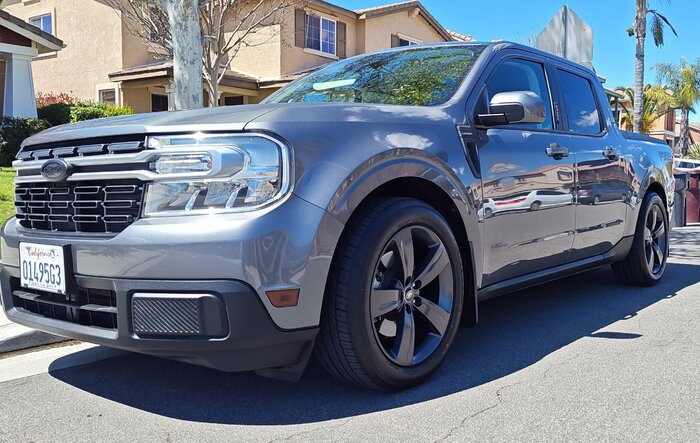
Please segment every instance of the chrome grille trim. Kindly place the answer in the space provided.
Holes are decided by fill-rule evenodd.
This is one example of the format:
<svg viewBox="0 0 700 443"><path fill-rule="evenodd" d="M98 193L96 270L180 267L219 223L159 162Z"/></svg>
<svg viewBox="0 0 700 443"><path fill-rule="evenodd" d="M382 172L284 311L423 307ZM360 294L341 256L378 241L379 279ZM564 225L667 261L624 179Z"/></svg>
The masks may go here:
<svg viewBox="0 0 700 443"><path fill-rule="evenodd" d="M174 148L144 150L136 153L118 154L109 154L93 156L68 157L64 159L70 166L77 168L122 165L132 165L136 167L146 165L151 161L162 155L175 154L195 154L204 152L210 154L213 167L208 171L190 173L161 175L148 169L128 169L112 171L86 172L75 171L67 178L67 182L102 180L129 180L152 181L186 179L209 178L220 176L229 176L243 168L247 159L244 153L225 146L209 146L205 147L193 145ZM49 182L46 178L41 175L40 170L48 158L41 160L14 160L13 165L17 172L16 184Z"/></svg>

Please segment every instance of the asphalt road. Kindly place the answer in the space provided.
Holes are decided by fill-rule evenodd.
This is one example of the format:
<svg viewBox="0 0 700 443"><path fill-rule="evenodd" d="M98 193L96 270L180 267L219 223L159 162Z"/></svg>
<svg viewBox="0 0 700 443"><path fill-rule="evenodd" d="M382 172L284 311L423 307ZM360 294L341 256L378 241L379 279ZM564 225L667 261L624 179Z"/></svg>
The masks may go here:
<svg viewBox="0 0 700 443"><path fill-rule="evenodd" d="M574 441L589 440L626 441L700 441L700 226L674 232L673 259L661 284L645 290L617 285L607 267L483 303L478 328L462 330L442 369L427 384L405 393L383 394L359 390L336 383L313 365L299 384L289 384L245 374L228 374L178 363L85 345L60 348L0 359L0 440L13 442L70 441L369 441Z"/></svg>

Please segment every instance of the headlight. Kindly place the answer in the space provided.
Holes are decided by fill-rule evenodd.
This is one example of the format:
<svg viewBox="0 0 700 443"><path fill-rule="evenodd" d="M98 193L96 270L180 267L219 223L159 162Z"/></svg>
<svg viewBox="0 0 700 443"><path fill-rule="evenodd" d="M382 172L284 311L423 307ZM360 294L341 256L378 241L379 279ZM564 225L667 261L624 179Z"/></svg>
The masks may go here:
<svg viewBox="0 0 700 443"><path fill-rule="evenodd" d="M264 135L232 134L194 134L171 136L151 136L148 141L149 147L158 150L163 150L163 154L149 160L149 169L153 182L147 185L143 216L162 216L249 211L262 207L282 197L289 190L291 156L288 147L273 138Z"/></svg>

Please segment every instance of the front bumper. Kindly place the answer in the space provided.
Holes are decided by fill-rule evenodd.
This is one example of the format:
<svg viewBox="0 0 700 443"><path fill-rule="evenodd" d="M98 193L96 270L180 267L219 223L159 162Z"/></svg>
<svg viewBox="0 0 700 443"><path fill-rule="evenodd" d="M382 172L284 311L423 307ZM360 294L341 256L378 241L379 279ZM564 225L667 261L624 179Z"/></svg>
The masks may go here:
<svg viewBox="0 0 700 443"><path fill-rule="evenodd" d="M36 314L15 304L16 298L12 294L19 289L19 269L5 266L0 273L0 285L3 305L9 318L15 322L50 333L121 349L149 354L228 371L240 371L293 366L301 360L305 352L312 344L317 332L317 327L284 332L276 327L252 288L241 282L221 280L206 280L188 281L107 279L75 275L76 287L112 291L116 297L116 328L95 327ZM144 334L135 331L133 308L134 295L140 293L162 293L181 294L204 293L220 301L221 311L199 311L203 314L200 322L205 325L213 323L221 326L212 336L179 334L161 335Z"/></svg>
<svg viewBox="0 0 700 443"><path fill-rule="evenodd" d="M326 281L335 244L342 231L342 224L323 210L291 194L282 204L256 213L242 214L140 219L113 237L73 236L52 232L34 232L23 229L12 219L4 226L0 240L3 270L0 276L3 306L9 318L15 322L51 333L119 348L163 356L226 370L242 370L284 366L295 363L304 347L314 338L318 327ZM69 245L73 282L83 290L112 291L116 300L116 328L97 327L40 315L15 306L19 287L19 242L47 243ZM218 337L143 337L135 333L133 322L133 296L139 292L184 294L193 293L210 293L221 300L225 329ZM266 291L299 288L299 301L295 307L275 308L266 295Z"/></svg>

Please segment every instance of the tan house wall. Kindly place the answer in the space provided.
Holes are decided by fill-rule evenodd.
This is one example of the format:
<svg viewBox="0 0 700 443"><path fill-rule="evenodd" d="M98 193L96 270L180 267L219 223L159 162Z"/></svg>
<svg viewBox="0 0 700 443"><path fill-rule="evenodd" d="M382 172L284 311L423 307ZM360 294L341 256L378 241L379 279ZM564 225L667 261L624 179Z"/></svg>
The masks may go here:
<svg viewBox="0 0 700 443"><path fill-rule="evenodd" d="M281 74L281 57L282 49L281 32L280 25L275 25L265 29L248 39L249 46L242 46L234 58L232 64L232 68L261 78L270 77L279 77Z"/></svg>
<svg viewBox="0 0 700 443"><path fill-rule="evenodd" d="M365 29L365 37L364 52L371 52L391 47L391 34L399 34L419 40L422 43L446 41L422 16L418 15L412 18L409 15L409 11L401 11L399 12L370 18L366 20Z"/></svg>
<svg viewBox="0 0 700 443"><path fill-rule="evenodd" d="M66 46L62 51L36 57L32 63L35 91L46 93L70 92L81 99L96 99L96 85L109 82L108 73L122 69L122 26L120 18L112 9L98 1L92 0L42 0L31 3L17 3L6 6L8 12L26 21L31 18L49 13L53 13L54 35L63 40Z"/></svg>

